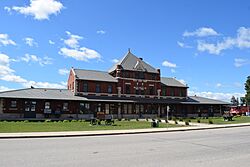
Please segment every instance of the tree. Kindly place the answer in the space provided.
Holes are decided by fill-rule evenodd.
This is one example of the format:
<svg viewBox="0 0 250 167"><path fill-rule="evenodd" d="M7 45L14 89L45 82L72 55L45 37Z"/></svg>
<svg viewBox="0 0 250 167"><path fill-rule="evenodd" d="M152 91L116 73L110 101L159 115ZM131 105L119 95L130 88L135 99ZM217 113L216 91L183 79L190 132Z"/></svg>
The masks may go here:
<svg viewBox="0 0 250 167"><path fill-rule="evenodd" d="M246 93L245 96L246 104L249 105L250 105L250 76L248 76L245 84L245 89Z"/></svg>
<svg viewBox="0 0 250 167"><path fill-rule="evenodd" d="M234 97L236 96L232 96L231 100L231 104L234 106L238 106L238 102L236 98Z"/></svg>
<svg viewBox="0 0 250 167"><path fill-rule="evenodd" d="M246 102L245 97L240 97L240 105L243 106L247 103Z"/></svg>

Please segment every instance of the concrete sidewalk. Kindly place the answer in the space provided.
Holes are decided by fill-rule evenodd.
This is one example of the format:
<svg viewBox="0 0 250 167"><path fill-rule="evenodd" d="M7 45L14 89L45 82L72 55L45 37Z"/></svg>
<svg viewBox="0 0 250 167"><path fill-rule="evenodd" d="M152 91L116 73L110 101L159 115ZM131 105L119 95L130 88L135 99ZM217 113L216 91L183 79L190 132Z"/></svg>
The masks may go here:
<svg viewBox="0 0 250 167"><path fill-rule="evenodd" d="M67 137L88 136L94 136L115 135L134 134L151 133L172 132L184 131L199 130L213 129L226 128L250 126L250 123L234 124L219 125L211 124L191 123L190 124L191 126L184 127L166 128L158 128L140 129L120 130L110 130L90 131L74 131L54 132L34 132L14 133L0 133L0 139L22 138L40 138L59 137Z"/></svg>

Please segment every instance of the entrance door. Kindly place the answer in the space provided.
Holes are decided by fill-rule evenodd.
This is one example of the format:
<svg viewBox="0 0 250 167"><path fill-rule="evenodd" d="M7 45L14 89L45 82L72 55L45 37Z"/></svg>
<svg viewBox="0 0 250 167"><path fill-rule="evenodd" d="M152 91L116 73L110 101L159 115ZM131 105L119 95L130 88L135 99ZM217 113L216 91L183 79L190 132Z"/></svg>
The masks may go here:
<svg viewBox="0 0 250 167"><path fill-rule="evenodd" d="M24 118L36 118L36 101L25 101L25 105Z"/></svg>

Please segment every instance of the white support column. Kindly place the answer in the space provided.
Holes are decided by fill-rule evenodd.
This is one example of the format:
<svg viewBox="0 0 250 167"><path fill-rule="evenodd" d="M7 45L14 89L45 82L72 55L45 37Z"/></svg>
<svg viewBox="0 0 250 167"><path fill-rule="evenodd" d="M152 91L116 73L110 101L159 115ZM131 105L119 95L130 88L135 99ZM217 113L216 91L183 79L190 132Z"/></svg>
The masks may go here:
<svg viewBox="0 0 250 167"><path fill-rule="evenodd" d="M158 99L160 99L160 95L161 89L157 89L157 95Z"/></svg>
<svg viewBox="0 0 250 167"><path fill-rule="evenodd" d="M0 99L0 114L3 114L3 99Z"/></svg>
<svg viewBox="0 0 250 167"><path fill-rule="evenodd" d="M160 117L161 113L160 115L161 111L160 104L158 104L158 117Z"/></svg>
<svg viewBox="0 0 250 167"><path fill-rule="evenodd" d="M118 97L121 97L121 87L117 87L118 93Z"/></svg>
<svg viewBox="0 0 250 167"><path fill-rule="evenodd" d="M121 117L121 103L118 103L118 119L122 118Z"/></svg>

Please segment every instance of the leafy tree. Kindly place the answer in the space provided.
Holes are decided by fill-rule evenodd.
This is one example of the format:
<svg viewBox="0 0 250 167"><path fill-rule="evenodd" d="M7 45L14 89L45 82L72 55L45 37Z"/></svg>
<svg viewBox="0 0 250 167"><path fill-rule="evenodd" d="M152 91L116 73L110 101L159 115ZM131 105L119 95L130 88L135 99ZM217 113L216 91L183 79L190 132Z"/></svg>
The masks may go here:
<svg viewBox="0 0 250 167"><path fill-rule="evenodd" d="M247 103L246 102L245 97L240 97L240 105L243 106Z"/></svg>
<svg viewBox="0 0 250 167"><path fill-rule="evenodd" d="M245 84L245 89L246 93L245 96L246 104L249 105L250 105L250 76L248 76Z"/></svg>
<svg viewBox="0 0 250 167"><path fill-rule="evenodd" d="M236 98L234 97L236 96L232 96L231 100L231 104L234 106L237 106L238 104L238 102Z"/></svg>

